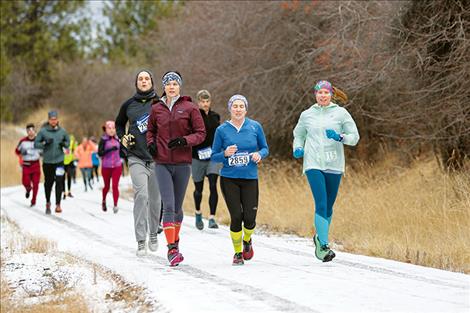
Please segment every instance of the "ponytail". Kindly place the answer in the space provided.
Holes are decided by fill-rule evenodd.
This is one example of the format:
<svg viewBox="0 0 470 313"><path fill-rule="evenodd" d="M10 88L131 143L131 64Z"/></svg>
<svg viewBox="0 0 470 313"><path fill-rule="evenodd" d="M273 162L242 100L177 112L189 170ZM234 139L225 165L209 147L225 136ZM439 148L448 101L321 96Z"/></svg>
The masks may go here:
<svg viewBox="0 0 470 313"><path fill-rule="evenodd" d="M334 86L333 87L333 93L332 98L333 102L344 105L349 101L348 97L345 92L338 88Z"/></svg>

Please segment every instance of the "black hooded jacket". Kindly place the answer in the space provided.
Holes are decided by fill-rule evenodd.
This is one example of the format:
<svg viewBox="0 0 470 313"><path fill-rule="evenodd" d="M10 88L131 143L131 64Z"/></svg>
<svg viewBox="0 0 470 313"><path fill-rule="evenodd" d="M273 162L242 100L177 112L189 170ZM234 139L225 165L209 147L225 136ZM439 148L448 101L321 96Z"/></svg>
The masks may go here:
<svg viewBox="0 0 470 313"><path fill-rule="evenodd" d="M153 76L151 72L147 70L143 70L138 72L136 76L136 94L122 104L115 121L116 130L117 134L120 139L126 134L126 125L129 123L128 133L133 135L135 137L136 145L127 150L127 156L134 156L144 161L153 161L152 157L147 150L146 138L147 126L152 106L159 99L154 89ZM140 91L137 87L137 77L143 71L148 72L151 78L152 87L149 91L145 92Z"/></svg>
<svg viewBox="0 0 470 313"><path fill-rule="evenodd" d="M199 110L203 118L206 131L206 136L204 141L200 144L192 148L192 158L199 159L198 150L203 149L208 147L212 147L214 139L215 132L217 128L220 124L220 115L210 109L207 115L204 110L200 109Z"/></svg>

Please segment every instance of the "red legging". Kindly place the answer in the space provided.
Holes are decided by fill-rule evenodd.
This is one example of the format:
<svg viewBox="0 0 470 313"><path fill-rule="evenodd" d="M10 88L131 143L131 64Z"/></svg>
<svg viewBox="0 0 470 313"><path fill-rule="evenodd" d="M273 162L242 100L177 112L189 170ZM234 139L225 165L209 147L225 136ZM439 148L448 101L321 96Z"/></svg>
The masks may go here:
<svg viewBox="0 0 470 313"><path fill-rule="evenodd" d="M102 168L102 175L104 182L104 187L102 192L103 202L105 202L107 194L110 188L110 183L112 178L112 190L113 196L114 206L117 206L117 204L119 196L119 191L118 186L122 171L122 166L117 166L119 167L109 168Z"/></svg>
<svg viewBox="0 0 470 313"><path fill-rule="evenodd" d="M23 165L22 170L22 183L24 186L27 192L30 192L32 188L33 193L31 203L35 205L36 201L38 190L40 179L40 175L41 173L39 161L34 161L36 162L30 162L33 163L29 166Z"/></svg>

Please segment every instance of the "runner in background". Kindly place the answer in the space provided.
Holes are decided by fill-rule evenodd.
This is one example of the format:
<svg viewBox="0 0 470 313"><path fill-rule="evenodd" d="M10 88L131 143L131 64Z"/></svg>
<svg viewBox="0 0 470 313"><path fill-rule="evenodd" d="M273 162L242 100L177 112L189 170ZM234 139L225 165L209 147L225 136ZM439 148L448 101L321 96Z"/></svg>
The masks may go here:
<svg viewBox="0 0 470 313"><path fill-rule="evenodd" d="M78 146L78 144L75 139L74 135L70 135L70 145L69 145L67 153L65 153L64 158L64 163L65 175L66 179L64 183L64 191L63 198L65 201L66 197L74 198L71 192L72 181L74 174L75 170L75 166L74 162L75 158L74 154Z"/></svg>
<svg viewBox="0 0 470 313"><path fill-rule="evenodd" d="M106 212L107 211L106 198L108 192L110 188L110 184L112 179L113 207L113 212L118 213L119 183L122 171L122 162L119 154L120 146L120 141L116 134L115 123L114 121L107 121L103 127L104 133L99 142L98 154L102 160L102 167L101 171L104 183L104 187L102 191L102 210Z"/></svg>
<svg viewBox="0 0 470 313"><path fill-rule="evenodd" d="M201 204L203 194L204 178L208 178L210 191L209 200L210 215L208 221L208 228L218 228L215 218L218 200L217 185L218 178L222 164L211 161L210 158L212 152L211 148L213 143L215 131L220 124L220 115L211 110L211 94L206 90L200 90L196 96L201 114L203 118L206 131L206 136L204 141L199 145L192 147L192 178L194 183L195 189L193 194L195 206L195 222L197 229L201 230L205 227L202 219Z"/></svg>
<svg viewBox="0 0 470 313"><path fill-rule="evenodd" d="M61 213L62 211L60 204L64 187L64 175L65 171L64 166L64 150L68 149L70 143L68 134L63 128L59 126L58 113L54 110L49 112L48 113L48 121L41 129L35 139L34 147L43 150L43 171L45 178L44 186L46 199L46 214L51 214L51 204L50 199L52 187L55 182L55 196L56 204L55 213Z"/></svg>
<svg viewBox="0 0 470 313"><path fill-rule="evenodd" d="M81 172L84 184L85 193L89 189L87 188L93 189L91 182L91 173L93 168L92 161L92 153L98 150L97 149L96 145L90 140L87 137L83 137L81 144L77 148L76 153L75 151L75 156L78 160L78 166Z"/></svg>
<svg viewBox="0 0 470 313"><path fill-rule="evenodd" d="M258 163L269 155L269 150L261 123L246 117L248 106L248 100L243 95L233 95L228 102L228 108L230 112L231 118L217 128L212 149L211 161L224 163L221 172L221 189L231 217L230 228L230 234L235 252L232 265L243 265L245 260L251 260L254 254L252 246L252 235L255 229L259 198L258 179Z"/></svg>
<svg viewBox="0 0 470 313"><path fill-rule="evenodd" d="M40 179L41 172L40 167L40 155L42 151L34 147L34 141L36 137L35 125L31 123L26 125L27 136L22 138L19 142L14 152L19 156L22 161L21 163L22 171L22 183L26 190L25 198L29 198L31 191L33 192L31 201L30 205L31 207L35 205L37 196Z"/></svg>
<svg viewBox="0 0 470 313"><path fill-rule="evenodd" d="M92 165L91 180L92 184L94 183L94 179L96 176L96 182L100 183L99 182L99 176L98 169L100 165L100 161L97 149L96 151L93 152L91 156L92 158ZM98 144L97 140L94 136L90 136L90 141L94 143L96 147Z"/></svg>

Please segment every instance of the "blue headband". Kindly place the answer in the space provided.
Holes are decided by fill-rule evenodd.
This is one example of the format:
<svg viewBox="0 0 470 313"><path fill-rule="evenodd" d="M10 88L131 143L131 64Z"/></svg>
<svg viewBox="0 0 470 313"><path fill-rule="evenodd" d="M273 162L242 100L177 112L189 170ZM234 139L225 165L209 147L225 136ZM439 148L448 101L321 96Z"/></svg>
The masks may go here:
<svg viewBox="0 0 470 313"><path fill-rule="evenodd" d="M231 97L228 102L228 109L230 112L233 103L234 101L239 100L243 101L245 105L246 109L248 109L248 102L246 98L242 95L236 94Z"/></svg>
<svg viewBox="0 0 470 313"><path fill-rule="evenodd" d="M183 84L182 77L175 72L168 72L163 76L162 81L163 88L171 81L176 81L179 85L181 88Z"/></svg>

